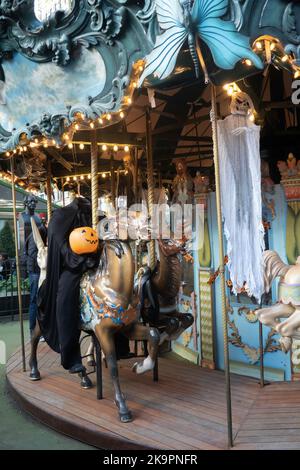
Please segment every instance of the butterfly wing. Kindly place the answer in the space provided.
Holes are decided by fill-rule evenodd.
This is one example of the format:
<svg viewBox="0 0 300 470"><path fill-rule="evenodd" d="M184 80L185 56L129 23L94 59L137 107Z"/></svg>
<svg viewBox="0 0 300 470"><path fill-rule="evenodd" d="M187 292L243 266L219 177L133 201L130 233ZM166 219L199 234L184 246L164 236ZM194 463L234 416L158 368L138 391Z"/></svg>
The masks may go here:
<svg viewBox="0 0 300 470"><path fill-rule="evenodd" d="M259 69L263 69L263 64L259 57L251 50L249 43L249 39L245 36L238 32L233 22L219 19L225 15L228 9L228 0L195 0L192 11L192 19L197 28L199 36L208 46L212 54L215 64L222 69L233 69L237 62L243 59L249 59Z"/></svg>
<svg viewBox="0 0 300 470"><path fill-rule="evenodd" d="M263 64L260 58L254 53L250 47L248 38L237 31L233 23L229 21L225 21L215 18L208 18L198 25L198 32L200 37L208 46L212 54L215 64L222 69L233 69L238 61L244 59L248 59L259 69L263 69Z"/></svg>
<svg viewBox="0 0 300 470"><path fill-rule="evenodd" d="M153 50L146 58L146 67L139 81L139 86L142 84L146 77L154 73L156 77L162 80L168 77L172 72L174 70L179 52L187 36L187 32L183 26L174 26L157 37L155 46Z"/></svg>
<svg viewBox="0 0 300 470"><path fill-rule="evenodd" d="M166 30L174 26L179 26L183 24L183 13L182 8L178 0L156 0L156 8L157 16L160 27L164 30Z"/></svg>
<svg viewBox="0 0 300 470"><path fill-rule="evenodd" d="M219 18L223 16L227 13L228 9L228 0L195 0L192 11L192 17L199 22L208 17L211 18Z"/></svg>

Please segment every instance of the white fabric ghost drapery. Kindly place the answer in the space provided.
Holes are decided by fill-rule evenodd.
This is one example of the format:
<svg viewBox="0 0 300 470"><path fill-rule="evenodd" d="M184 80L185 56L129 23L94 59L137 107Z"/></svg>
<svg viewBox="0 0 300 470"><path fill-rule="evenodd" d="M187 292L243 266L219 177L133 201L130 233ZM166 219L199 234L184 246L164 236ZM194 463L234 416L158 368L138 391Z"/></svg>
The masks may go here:
<svg viewBox="0 0 300 470"><path fill-rule="evenodd" d="M224 230L227 241L227 251L229 259L228 265L234 293L237 294L241 288L246 287L249 296L253 296L260 302L264 289L262 259L262 255L264 248L264 230L262 222L261 169L260 154L260 127L252 123L247 115L232 114L225 119L218 121L218 140L220 164L222 207L224 223Z"/></svg>

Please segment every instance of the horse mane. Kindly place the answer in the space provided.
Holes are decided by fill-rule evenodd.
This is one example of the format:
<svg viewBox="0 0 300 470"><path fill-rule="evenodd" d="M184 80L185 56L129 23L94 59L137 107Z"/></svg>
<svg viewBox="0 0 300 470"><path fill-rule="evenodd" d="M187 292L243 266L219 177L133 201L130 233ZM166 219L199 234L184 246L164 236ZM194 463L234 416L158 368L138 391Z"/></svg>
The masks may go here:
<svg viewBox="0 0 300 470"><path fill-rule="evenodd" d="M290 266L284 263L276 252L268 250L264 252L263 257L264 273L264 277L265 293L269 293L272 284L276 277L284 277L289 270Z"/></svg>

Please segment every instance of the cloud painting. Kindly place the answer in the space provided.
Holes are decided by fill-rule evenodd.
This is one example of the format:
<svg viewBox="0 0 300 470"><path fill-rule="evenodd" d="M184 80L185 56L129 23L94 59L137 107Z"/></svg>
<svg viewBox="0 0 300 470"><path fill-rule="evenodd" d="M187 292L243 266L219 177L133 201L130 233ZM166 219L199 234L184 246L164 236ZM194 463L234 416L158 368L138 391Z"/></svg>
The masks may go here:
<svg viewBox="0 0 300 470"><path fill-rule="evenodd" d="M88 50L83 48L74 62L65 67L60 67L53 63L39 64L31 61L18 54L10 61L6 61L2 64L5 75L5 85L1 91L0 108L0 124L6 130L10 131L14 128L19 128L34 121L39 120L43 113L57 114L66 112L66 106L73 106L80 103L87 104L89 96L95 97L103 90L106 79L105 65L101 56L95 49Z"/></svg>

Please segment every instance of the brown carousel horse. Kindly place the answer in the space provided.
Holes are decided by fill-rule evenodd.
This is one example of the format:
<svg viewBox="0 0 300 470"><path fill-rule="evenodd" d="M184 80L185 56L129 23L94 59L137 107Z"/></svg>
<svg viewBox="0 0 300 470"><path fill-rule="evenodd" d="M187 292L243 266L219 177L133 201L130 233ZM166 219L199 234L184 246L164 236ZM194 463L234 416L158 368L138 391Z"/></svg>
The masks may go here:
<svg viewBox="0 0 300 470"><path fill-rule="evenodd" d="M176 311L174 295L178 294L180 266L177 254L184 248L171 241L165 242L160 242L160 265L154 275L149 289L140 305L137 293L134 289L134 262L132 252L129 244L121 241L105 241L99 266L96 270L86 273L83 277L81 283L81 330L86 331L93 331L98 339L105 357L114 388L115 402L118 408L121 422L128 422L132 421L132 415L128 408L119 383L117 359L115 349L114 334L121 331L131 340L140 340L148 342L148 355L142 363L135 363L132 370L139 375L154 369L160 338L158 330L152 326L144 326L139 320L141 310L144 303L153 304L151 289L154 286L166 306L171 299L172 307L162 312L162 322L166 329L167 335L176 334L178 335L193 322L193 317L189 315L184 318ZM40 380L37 358L37 348L41 334L38 323L31 339L31 354L29 363L31 370L30 376L31 380ZM38 230L33 230L41 257L45 258L47 254L44 246L39 236ZM81 383L83 387L89 388L89 379L84 371L81 375ZM139 292L143 291L142 284L140 276ZM169 288L168 297L164 296L165 288ZM179 315L178 319L174 316L175 312ZM145 287L148 282L144 282Z"/></svg>

